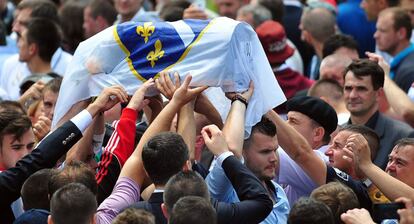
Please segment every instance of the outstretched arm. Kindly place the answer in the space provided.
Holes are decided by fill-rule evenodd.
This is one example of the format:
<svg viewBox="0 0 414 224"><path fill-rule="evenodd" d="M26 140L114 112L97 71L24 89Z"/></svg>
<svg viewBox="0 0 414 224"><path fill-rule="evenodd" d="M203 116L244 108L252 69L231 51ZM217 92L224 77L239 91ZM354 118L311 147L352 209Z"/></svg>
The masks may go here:
<svg viewBox="0 0 414 224"><path fill-rule="evenodd" d="M277 128L278 132L278 140L280 145L291 158L311 177L316 184L321 185L326 184L327 168L323 161L314 153L311 147L303 136L299 133L292 127L279 117L277 113L272 110L267 113L267 117L274 122Z"/></svg>
<svg viewBox="0 0 414 224"><path fill-rule="evenodd" d="M370 155L370 150L367 142L365 138L360 134L352 134L347 140L346 145L344 149L347 153L353 153L355 161L360 169L375 185L384 195L392 201L400 197L406 197L414 201L414 189L408 185L384 172L383 170L372 163Z"/></svg>
<svg viewBox="0 0 414 224"><path fill-rule="evenodd" d="M234 100L231 105L231 107L225 123L223 129L223 131L225 138L230 150L234 153L237 158L242 158L242 153L244 141L244 135L245 113L248 107L242 101L238 100ZM227 93L226 96L230 99L234 99L235 96L238 95L245 99L247 103L252 95L254 90L254 86L251 80L248 90L242 93Z"/></svg>

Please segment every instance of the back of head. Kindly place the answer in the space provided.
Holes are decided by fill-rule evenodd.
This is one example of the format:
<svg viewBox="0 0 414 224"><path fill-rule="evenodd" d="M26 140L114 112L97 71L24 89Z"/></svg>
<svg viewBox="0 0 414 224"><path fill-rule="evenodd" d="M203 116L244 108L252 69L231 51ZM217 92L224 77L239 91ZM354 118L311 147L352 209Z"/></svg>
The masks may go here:
<svg viewBox="0 0 414 224"><path fill-rule="evenodd" d="M111 25L116 21L117 13L115 8L111 2L112 1L106 0L94 0L87 6L90 7L91 12L91 16L95 19L99 16L103 17L107 22L110 26Z"/></svg>
<svg viewBox="0 0 414 224"><path fill-rule="evenodd" d="M34 18L42 18L59 23L59 19L56 5L51 1L49 0L23 0L17 5L17 9L20 10L27 9L31 9L31 17Z"/></svg>
<svg viewBox="0 0 414 224"><path fill-rule="evenodd" d="M324 97L329 99L335 103L337 103L343 100L343 89L337 81L332 79L320 79L312 85L308 92L308 96L316 97L317 98Z"/></svg>
<svg viewBox="0 0 414 224"><path fill-rule="evenodd" d="M38 171L33 174L28 178L27 178L22 187L21 192L21 197L23 202L23 206L24 210L35 209L40 209L49 210L48 186L49 179L53 174L54 172L58 172L53 169L43 169Z"/></svg>
<svg viewBox="0 0 414 224"><path fill-rule="evenodd" d="M348 187L338 182L331 182L321 186L317 188L312 192L310 197L327 205L331 210L335 220L335 223L341 223L340 215L350 209L359 208L359 202L357 197L355 193Z"/></svg>
<svg viewBox="0 0 414 224"><path fill-rule="evenodd" d="M202 177L193 171L182 171L171 177L171 178L166 185L164 195L163 194L165 204L169 213L172 209L176 202L181 198L185 196L198 196L203 198L207 200L210 200L209 192L206 184Z"/></svg>
<svg viewBox="0 0 414 224"><path fill-rule="evenodd" d="M97 207L97 203L94 194L86 187L82 184L78 183L71 183L61 188L53 194L50 204L51 210L51 218L54 224L84 224L91 223L91 220L93 220Z"/></svg>
<svg viewBox="0 0 414 224"><path fill-rule="evenodd" d="M165 185L170 177L182 170L184 166L189 158L188 150L186 145L184 141L181 136L175 133L169 132L165 132L157 135L152 138L144 145L142 153L142 158L144 167L150 178L155 185Z"/></svg>
<svg viewBox="0 0 414 224"><path fill-rule="evenodd" d="M97 191L97 184L95 178L95 173L85 164L81 162L77 161L73 161L67 164L66 164L64 168L60 171L52 175L49 182L48 186L49 190L49 195L53 195L57 190L66 185L72 183L80 183L87 187L92 193L96 195Z"/></svg>
<svg viewBox="0 0 414 224"><path fill-rule="evenodd" d="M216 213L215 209L212 206L209 200L198 196L186 196L179 199L175 204L172 210L172 214L170 216L169 220L169 224L186 224L190 223L207 224L214 224L217 222Z"/></svg>
<svg viewBox="0 0 414 224"><path fill-rule="evenodd" d="M384 70L375 62L368 59L359 59L355 60L347 67L344 74L345 77L350 70L357 78L362 79L362 77L366 76L370 76L372 81L372 83L374 90L378 90L378 89L383 87L384 85Z"/></svg>
<svg viewBox="0 0 414 224"><path fill-rule="evenodd" d="M83 13L85 6L86 8L86 3L81 1L68 1L59 9L59 16L61 20L61 25L63 33L63 47L66 51L70 53L74 53L80 42L84 40L83 19Z"/></svg>
<svg viewBox="0 0 414 224"><path fill-rule="evenodd" d="M112 222L112 224L155 224L155 218L153 214L144 210L131 207L126 209L115 218Z"/></svg>
<svg viewBox="0 0 414 224"><path fill-rule="evenodd" d="M372 161L374 160L379 149L380 143L380 139L376 132L370 128L364 125L347 125L338 130L340 131L339 132L343 131L347 131L361 134L367 141L370 148L371 155L371 159Z"/></svg>
<svg viewBox="0 0 414 224"><path fill-rule="evenodd" d="M336 30L336 21L335 17L328 9L324 8L310 8L305 10L302 16L302 21L303 29L307 31L311 34L313 38L317 40L318 42L323 43L331 36L335 34Z"/></svg>
<svg viewBox="0 0 414 224"><path fill-rule="evenodd" d="M6 100L0 102L0 111L7 110L11 110L15 112L16 113L22 114L26 114L25 110L24 109L20 103L16 101Z"/></svg>
<svg viewBox="0 0 414 224"><path fill-rule="evenodd" d="M358 44L353 37L349 35L340 34L336 34L332 36L331 36L325 41L323 45L322 56L324 58L335 53L335 51L342 47L353 50L358 51Z"/></svg>
<svg viewBox="0 0 414 224"><path fill-rule="evenodd" d="M283 22L284 8L285 7L282 0L258 0L258 4L259 4L265 7L271 12L272 16L272 20L282 23Z"/></svg>
<svg viewBox="0 0 414 224"><path fill-rule="evenodd" d="M322 59L320 66L320 79L333 79L339 82L339 83L342 87L344 83L344 73L347 67L352 63L352 59L345 55L341 54L332 54Z"/></svg>
<svg viewBox="0 0 414 224"><path fill-rule="evenodd" d="M334 219L331 211L329 207L323 203L310 198L300 198L293 206L290 211L288 218L288 224L318 224L322 223L327 224L335 224Z"/></svg>
<svg viewBox="0 0 414 224"><path fill-rule="evenodd" d="M183 14L185 9L189 7L191 3L185 0L178 0L174 1L170 1L164 4L161 9L159 15L162 20L171 22L176 21L183 19Z"/></svg>
<svg viewBox="0 0 414 224"><path fill-rule="evenodd" d="M252 15L253 23L252 25L253 29L257 28L259 25L268 20L272 20L272 15L270 11L265 7L259 4L258 5L248 4L243 6L238 10L238 14L246 15L250 14Z"/></svg>
<svg viewBox="0 0 414 224"><path fill-rule="evenodd" d="M60 29L57 24L53 21L45 18L34 18L29 21L27 28L27 39L28 43L33 43L37 44L38 48L38 54L41 59L45 61L50 62L52 57L55 52L59 47L61 43L61 33Z"/></svg>

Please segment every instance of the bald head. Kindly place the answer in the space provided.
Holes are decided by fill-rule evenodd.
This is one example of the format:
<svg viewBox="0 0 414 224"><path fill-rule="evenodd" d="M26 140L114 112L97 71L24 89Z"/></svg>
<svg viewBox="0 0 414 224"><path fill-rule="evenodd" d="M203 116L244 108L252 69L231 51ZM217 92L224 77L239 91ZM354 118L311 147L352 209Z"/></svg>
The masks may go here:
<svg viewBox="0 0 414 224"><path fill-rule="evenodd" d="M323 79L331 79L336 80L342 87L344 84L344 79L343 75L346 68L352 61L350 58L341 54L334 54L326 57L322 60L320 67L320 78Z"/></svg>
<svg viewBox="0 0 414 224"><path fill-rule="evenodd" d="M308 31L313 38L319 42L323 43L331 36L335 34L336 28L336 21L335 17L328 9L322 8L315 8L304 11L301 20L302 30Z"/></svg>

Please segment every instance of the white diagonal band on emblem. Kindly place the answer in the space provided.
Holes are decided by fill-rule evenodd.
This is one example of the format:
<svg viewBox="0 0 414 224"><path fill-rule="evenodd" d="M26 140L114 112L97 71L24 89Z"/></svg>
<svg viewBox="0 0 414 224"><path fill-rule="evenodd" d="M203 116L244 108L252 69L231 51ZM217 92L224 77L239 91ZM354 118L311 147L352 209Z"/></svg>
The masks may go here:
<svg viewBox="0 0 414 224"><path fill-rule="evenodd" d="M182 21L179 21L175 22L171 22L170 24L174 27L181 38L186 48L189 45L194 38L195 35L189 25Z"/></svg>

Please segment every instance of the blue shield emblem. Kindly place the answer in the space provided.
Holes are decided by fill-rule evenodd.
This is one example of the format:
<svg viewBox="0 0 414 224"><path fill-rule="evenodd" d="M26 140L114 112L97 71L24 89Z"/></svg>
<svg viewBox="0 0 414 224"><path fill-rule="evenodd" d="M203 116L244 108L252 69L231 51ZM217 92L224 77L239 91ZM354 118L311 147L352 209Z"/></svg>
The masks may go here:
<svg viewBox="0 0 414 224"><path fill-rule="evenodd" d="M170 69L177 63L184 59L192 47L201 37L206 30L211 21L204 20L186 20L182 21L192 30L194 36L190 42L186 43L182 40L180 34L172 24L164 22L152 23L153 22L135 23L126 23L120 24L114 27L114 36L118 44L127 55L127 59L130 69L135 76L141 80L144 81L150 78L156 77L159 72Z"/></svg>

